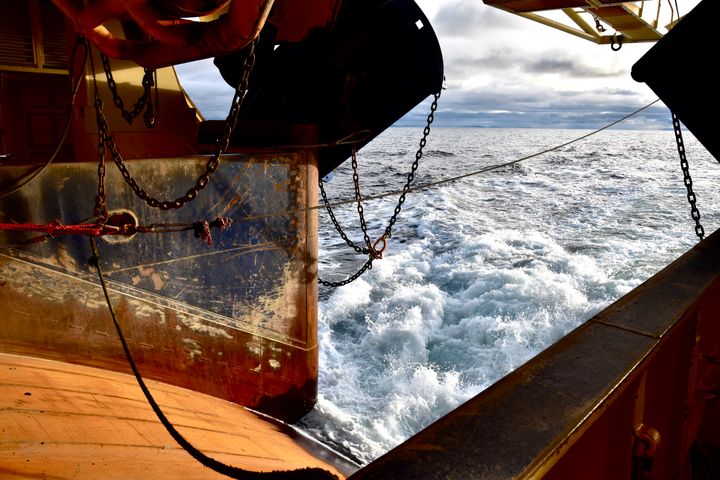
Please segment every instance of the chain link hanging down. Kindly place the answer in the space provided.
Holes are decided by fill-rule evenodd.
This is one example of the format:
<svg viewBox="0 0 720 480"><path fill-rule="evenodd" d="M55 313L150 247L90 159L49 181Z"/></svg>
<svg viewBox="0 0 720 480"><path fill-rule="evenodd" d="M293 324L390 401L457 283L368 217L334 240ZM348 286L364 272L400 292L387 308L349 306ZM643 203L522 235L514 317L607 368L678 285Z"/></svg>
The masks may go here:
<svg viewBox="0 0 720 480"><path fill-rule="evenodd" d="M691 208L691 216L695 223L695 232L701 241L704 239L704 229L700 222L700 213L696 205L696 197L693 189L692 180L686 155L682 133L681 123L675 113L672 113L673 126L678 150L680 158L681 168L683 173L684 181L687 191L687 198Z"/></svg>
<svg viewBox="0 0 720 480"><path fill-rule="evenodd" d="M415 155L415 159L407 176L406 182L401 192L393 214L390 218L382 236L372 243L368 233L364 215L364 210L361 203L362 198L360 192L355 149L352 150L352 159L353 179L355 190L355 198L361 227L367 247L362 249L348 238L334 215L326 194L322 180L319 183L324 205L335 228L346 243L357 252L368 255L368 259L356 273L342 281L334 282L328 281L318 278L320 284L330 287L338 287L346 285L357 279L366 271L372 269L372 264L375 259L382 258L382 254L385 249L387 239L391 237L393 228L401 211L407 195L411 190L411 186L423 154L423 150L427 143L436 110L441 93L437 92L434 96L419 145Z"/></svg>
<svg viewBox="0 0 720 480"><path fill-rule="evenodd" d="M133 189L134 193L151 207L163 210L179 209L196 197L200 190L204 189L209 182L210 176L218 169L220 157L228 147L240 110L244 98L248 90L249 78L255 62L255 48L257 39L249 44L249 53L243 63L243 71L241 79L236 89L228 116L225 122L223 134L216 143L215 153L211 157L206 164L205 172L198 177L194 185L183 195L173 200L160 200L153 197L140 187L127 168L120 154L110 133L106 119L103 112L103 103L100 97L96 78L94 65L91 58L92 77L94 90L96 118L97 118L99 138L98 142L99 176L105 174L104 159L106 148L110 151L113 160L128 185ZM102 200L98 200L98 209L103 209L101 204L105 201L99 185L98 197L102 196Z"/></svg>
<svg viewBox="0 0 720 480"><path fill-rule="evenodd" d="M114 79L109 58L101 52L100 56L107 81L108 86L111 92L115 106L120 110L122 117L126 120L128 124L132 124L133 120L145 109L144 118L145 123L148 128L152 128L156 125L159 112L159 99L157 77L157 70L145 68L142 83L143 89L143 93L134 104L133 109L129 111L124 108L124 102L117 89L117 85ZM154 87L154 105L151 93L152 87Z"/></svg>
<svg viewBox="0 0 720 480"><path fill-rule="evenodd" d="M329 203L322 179L319 180L319 185L324 204L331 220L335 228L346 243L357 252L363 254L371 254L373 247L370 240L364 215L364 209L362 205L362 199L360 191L358 169L356 151L354 146L351 151L351 163L353 172L354 194L354 198L357 205L357 209L361 228L364 236L364 240L367 246L363 247L357 246L345 233L337 220Z"/></svg>

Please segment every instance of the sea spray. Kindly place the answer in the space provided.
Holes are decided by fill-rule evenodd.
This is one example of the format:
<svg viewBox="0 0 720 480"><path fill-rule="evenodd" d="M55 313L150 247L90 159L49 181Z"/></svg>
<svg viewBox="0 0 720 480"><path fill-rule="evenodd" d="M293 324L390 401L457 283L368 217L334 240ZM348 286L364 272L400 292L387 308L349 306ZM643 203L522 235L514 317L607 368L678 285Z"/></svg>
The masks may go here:
<svg viewBox="0 0 720 480"><path fill-rule="evenodd" d="M319 309L320 353L319 399L316 407L299 426L363 463L369 462L501 378L666 265L696 242L671 131L609 131L521 164L409 194L382 260L353 284L336 290L321 288ZM517 158L568 140L587 132L562 130L447 129L434 129L415 181L419 184L469 172ZM360 179L363 196L401 188L412 158L404 158L396 152L413 152L416 130L391 128L360 152ZM719 165L691 138L687 145L705 231L713 231L720 221ZM363 261L342 242L321 211L320 276L330 281L354 273ZM372 239L380 235L397 201L392 197L363 203ZM353 197L351 170L344 164L326 188L333 199ZM354 204L336 208L336 215L352 239L362 241Z"/></svg>

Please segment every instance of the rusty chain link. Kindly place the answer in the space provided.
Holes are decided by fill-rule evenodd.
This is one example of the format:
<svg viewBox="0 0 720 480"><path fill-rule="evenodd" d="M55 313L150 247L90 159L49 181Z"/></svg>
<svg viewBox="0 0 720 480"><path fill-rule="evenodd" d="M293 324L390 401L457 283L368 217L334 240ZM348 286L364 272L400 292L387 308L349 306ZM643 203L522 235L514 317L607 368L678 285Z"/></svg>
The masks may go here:
<svg viewBox="0 0 720 480"><path fill-rule="evenodd" d="M108 218L108 212L106 202L107 197L105 187L106 166L105 161L106 156L105 143L102 141L98 141L98 189L96 199L96 204L93 213L100 223L104 223ZM102 109L102 100L96 97L95 100L96 108L97 108L98 101ZM98 130L100 130L100 120L98 117Z"/></svg>
<svg viewBox="0 0 720 480"><path fill-rule="evenodd" d="M220 157L228 147L240 110L243 100L248 89L250 74L255 64L255 47L257 39L249 44L249 53L244 60L242 77L236 89L228 116L225 122L225 128L223 134L216 143L215 153L211 157L206 164L205 172L198 177L194 185L183 195L173 200L160 200L151 196L143 189L139 185L127 168L110 133L109 129L103 110L103 104L100 97L96 79L94 66L91 61L95 101L95 108L98 125L99 141L98 151L99 163L104 163L105 147L109 150L113 160L126 182L140 199L144 201L151 207L163 210L179 209L196 197L200 190L204 189L209 182L210 176L218 169ZM99 174L104 175L104 168L99 168Z"/></svg>
<svg viewBox="0 0 720 480"><path fill-rule="evenodd" d="M100 55L107 81L108 86L111 92L114 104L120 110L122 117L126 120L128 124L132 124L133 120L145 109L144 120L147 127L151 128L155 126L157 122L157 115L159 112L159 99L157 79L157 70L145 68L142 83L143 89L143 93L133 105L133 109L129 111L124 108L124 102L117 89L117 85L114 79L109 58L103 52ZM153 86L155 91L154 104L152 100L151 91Z"/></svg>
<svg viewBox="0 0 720 480"><path fill-rule="evenodd" d="M364 254L368 254L369 250L366 248L362 248L356 245L353 241L349 239L337 220L331 207L329 207L330 203L327 196L326 192L324 188L324 183L322 179L319 179L319 184L320 190L325 207L328 214L333 224L341 237L346 243L346 244L352 248L358 253Z"/></svg>
<svg viewBox="0 0 720 480"><path fill-rule="evenodd" d="M320 284L330 287L338 287L346 285L357 279L366 271L372 269L372 264L375 259L382 258L382 253L386 245L386 239L391 238L392 229L396 222L406 198L406 194L411 190L411 186L430 133L441 92L437 92L434 96L419 145L415 155L415 159L407 176L407 180L403 188L394 211L382 236L373 245L368 235L364 217L364 210L361 204L361 198L359 186L359 176L357 172L357 161L354 147L352 153L353 180L355 188L355 197L358 207L358 213L367 248L358 247L347 237L332 211L321 179L319 183L324 205L335 228L346 243L359 253L368 254L368 259L356 273L342 281L334 282L328 281L318 278ZM382 248L375 248L382 243Z"/></svg>
<svg viewBox="0 0 720 480"><path fill-rule="evenodd" d="M154 103L148 100L147 106L146 110L144 114L144 120L146 125L150 128L154 127L157 123L159 119L160 111L160 105L158 84L157 75L157 70L152 70L152 82L154 86Z"/></svg>
<svg viewBox="0 0 720 480"><path fill-rule="evenodd" d="M351 164L353 172L353 180L358 216L361 228L368 251L376 257L378 253L374 251L369 235L367 231L367 226L364 215L364 209L362 203L362 197L360 191L358 168L356 150L354 145L351 150L352 153L351 158Z"/></svg>
<svg viewBox="0 0 720 480"><path fill-rule="evenodd" d="M106 152L105 143L102 138L103 125L105 120L103 116L96 115L96 119L99 136L97 148L98 156L98 187L93 214L97 219L99 223L104 223L108 220L107 197L105 186L106 168ZM90 61L92 78L94 89L94 107L96 111L102 111L103 102L99 95L94 62L89 42L86 38L84 41L86 50Z"/></svg>
<svg viewBox="0 0 720 480"><path fill-rule="evenodd" d="M324 204L331 220L335 228L346 243L357 252L363 254L370 254L373 247L370 240L364 215L364 209L362 205L362 199L360 191L356 151L353 147L351 152L354 188L355 194L355 199L361 227L367 247L359 247L346 235L336 218L332 209L329 205L329 201L324 188L324 183L322 179L319 180L319 185Z"/></svg>
<svg viewBox="0 0 720 480"><path fill-rule="evenodd" d="M701 241L704 239L704 229L700 222L700 213L696 205L696 197L693 189L692 180L689 169L689 165L687 160L682 133L682 128L679 120L675 113L671 113L678 151L685 184L687 191L687 198L691 208L691 216L695 223L695 232Z"/></svg>

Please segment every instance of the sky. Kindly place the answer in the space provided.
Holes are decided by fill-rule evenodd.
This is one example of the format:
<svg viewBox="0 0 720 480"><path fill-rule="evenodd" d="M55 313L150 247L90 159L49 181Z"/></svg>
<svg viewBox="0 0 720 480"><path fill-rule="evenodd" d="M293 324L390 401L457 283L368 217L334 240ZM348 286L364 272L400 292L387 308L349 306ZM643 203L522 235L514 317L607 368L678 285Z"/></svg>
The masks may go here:
<svg viewBox="0 0 720 480"><path fill-rule="evenodd" d="M428 18L439 40L444 58L446 83L439 105L435 126L546 128L598 128L655 100L657 96L644 84L635 82L630 75L631 67L653 45L649 44L626 44L616 53L607 45L598 45L557 30L485 5L481 0L416 0ZM225 119L233 91L220 78L210 59L176 67L182 83L206 118ZM622 123L619 128L646 129L670 129L669 112L661 103ZM430 105L427 100L397 122L398 126L423 126ZM661 1L661 24L669 23L671 0L658 0L647 2L654 10ZM700 0L676 0L681 14L688 13Z"/></svg>

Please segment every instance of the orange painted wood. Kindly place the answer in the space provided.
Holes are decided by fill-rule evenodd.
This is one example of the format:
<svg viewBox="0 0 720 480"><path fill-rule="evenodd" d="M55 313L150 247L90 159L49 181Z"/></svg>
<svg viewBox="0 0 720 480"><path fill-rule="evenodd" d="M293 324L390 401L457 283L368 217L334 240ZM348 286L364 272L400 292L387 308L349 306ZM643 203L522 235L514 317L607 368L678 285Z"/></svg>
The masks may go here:
<svg viewBox="0 0 720 480"><path fill-rule="evenodd" d="M0 479L24 478L81 479L182 478L227 478L203 467L178 446L155 417L133 377L115 372L30 357L0 354ZM255 471L287 470L311 466L324 468L343 478L336 469L318 460L295 442L276 425L235 404L193 391L149 380L148 385L160 406L174 425L189 441L206 454L231 465Z"/></svg>

